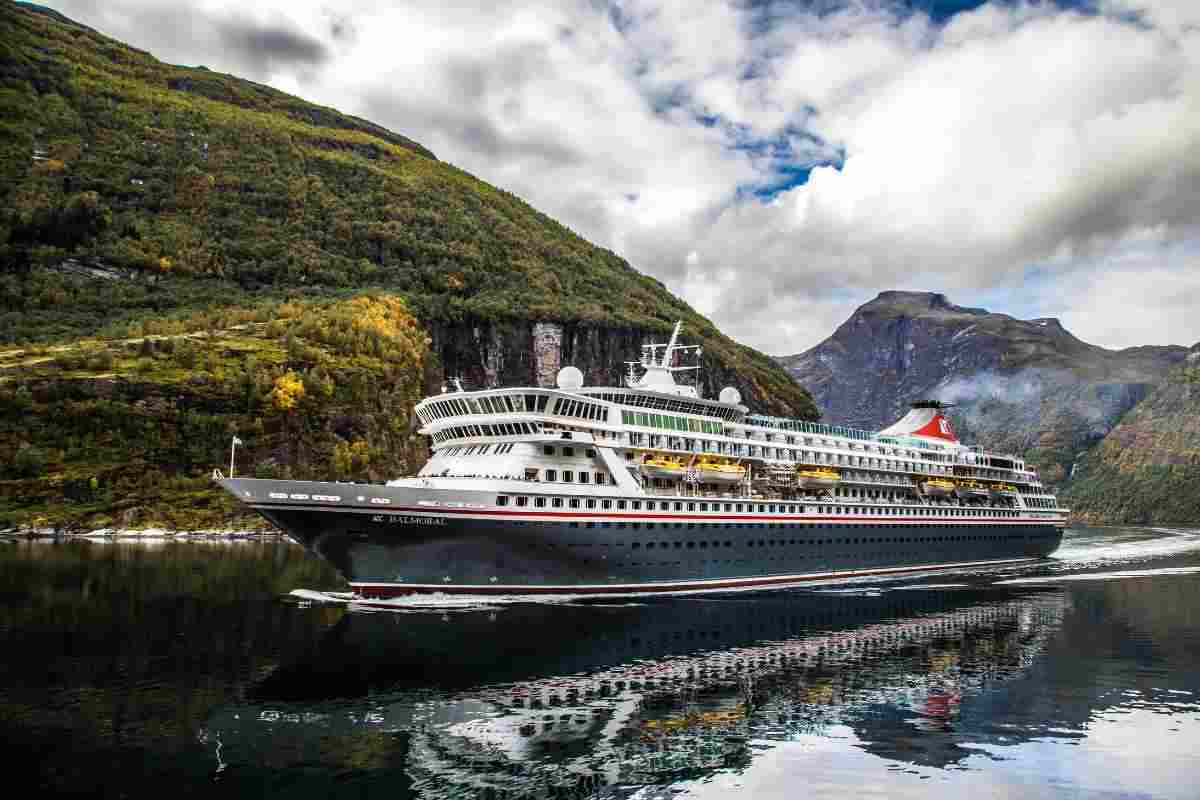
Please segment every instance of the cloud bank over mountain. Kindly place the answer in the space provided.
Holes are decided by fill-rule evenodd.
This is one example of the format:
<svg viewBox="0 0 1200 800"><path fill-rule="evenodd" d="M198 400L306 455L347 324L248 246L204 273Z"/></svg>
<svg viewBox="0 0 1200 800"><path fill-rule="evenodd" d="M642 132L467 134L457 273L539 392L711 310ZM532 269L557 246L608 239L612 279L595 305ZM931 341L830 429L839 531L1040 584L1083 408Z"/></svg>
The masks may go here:
<svg viewBox="0 0 1200 800"><path fill-rule="evenodd" d="M351 0L332 6L194 0L184 5L153 0L52 0L55 9L171 61L233 72L376 121L430 147L438 156L517 194L598 244L612 248L692 302L733 336L769 352L792 353L811 346L881 288L933 289L1018 314L1061 317L1083 339L1110 347L1200 340L1200 190L1200 6L1186 0L1104 0L1082 3L1054 2L923 3L846 0L693 3L682 0L514 0L508 3Z"/></svg>

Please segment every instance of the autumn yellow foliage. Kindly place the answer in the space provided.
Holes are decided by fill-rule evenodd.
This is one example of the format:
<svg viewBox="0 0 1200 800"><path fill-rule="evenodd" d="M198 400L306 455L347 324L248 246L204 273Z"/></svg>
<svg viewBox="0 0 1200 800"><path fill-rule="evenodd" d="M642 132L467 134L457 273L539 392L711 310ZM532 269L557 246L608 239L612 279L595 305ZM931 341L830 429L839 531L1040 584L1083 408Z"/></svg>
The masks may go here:
<svg viewBox="0 0 1200 800"><path fill-rule="evenodd" d="M391 339L398 339L406 337L419 329L419 325L409 313L403 301L395 296L382 295L378 296L361 296L349 301L355 328Z"/></svg>
<svg viewBox="0 0 1200 800"><path fill-rule="evenodd" d="M282 411L289 411L295 408L304 397L305 391L303 380L292 370L289 371L275 379L273 388L270 394L271 401L275 408Z"/></svg>

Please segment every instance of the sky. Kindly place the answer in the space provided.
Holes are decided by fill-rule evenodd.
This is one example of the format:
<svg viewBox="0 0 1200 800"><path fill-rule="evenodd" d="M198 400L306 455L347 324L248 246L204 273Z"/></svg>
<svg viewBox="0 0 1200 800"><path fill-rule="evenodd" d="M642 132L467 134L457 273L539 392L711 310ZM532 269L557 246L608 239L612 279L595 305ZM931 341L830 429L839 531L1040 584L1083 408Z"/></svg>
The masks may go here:
<svg viewBox="0 0 1200 800"><path fill-rule="evenodd" d="M706 314L727 334L773 355L798 353L820 342L857 307L888 288L945 292L952 302L1027 318L1055 317L1083 340L1111 347L1200 342L1200 3L1195 0L517 0L316 0L42 0L43 4L169 62L233 73L376 122L428 146L439 158L516 194L594 243L612 249Z"/></svg>

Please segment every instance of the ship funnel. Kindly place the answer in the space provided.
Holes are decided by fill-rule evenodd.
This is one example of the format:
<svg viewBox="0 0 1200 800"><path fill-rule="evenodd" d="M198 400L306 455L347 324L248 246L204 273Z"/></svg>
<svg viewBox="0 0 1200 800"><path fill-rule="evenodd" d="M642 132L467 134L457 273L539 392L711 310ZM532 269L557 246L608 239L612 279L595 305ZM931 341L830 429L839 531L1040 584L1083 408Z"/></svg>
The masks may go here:
<svg viewBox="0 0 1200 800"><path fill-rule="evenodd" d="M911 436L927 438L957 444L959 441L949 420L941 411L953 405L937 401L921 401L912 403L912 408L902 419L880 432L881 435L896 436Z"/></svg>

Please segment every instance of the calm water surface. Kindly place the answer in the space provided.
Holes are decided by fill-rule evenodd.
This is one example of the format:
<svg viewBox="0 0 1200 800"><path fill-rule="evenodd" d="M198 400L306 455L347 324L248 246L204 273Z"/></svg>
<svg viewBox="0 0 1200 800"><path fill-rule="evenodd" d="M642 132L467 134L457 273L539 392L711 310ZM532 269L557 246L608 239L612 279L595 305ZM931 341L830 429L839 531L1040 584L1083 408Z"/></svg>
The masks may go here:
<svg viewBox="0 0 1200 800"><path fill-rule="evenodd" d="M1200 798L1200 530L1073 529L1054 560L1032 567L837 584L794 590L610 604L518 605L370 613L280 600L290 589L339 587L329 568L288 544L0 543L0 721L8 779L53 792L113 796L236 796L438 798L568 798L1021 797Z"/></svg>

